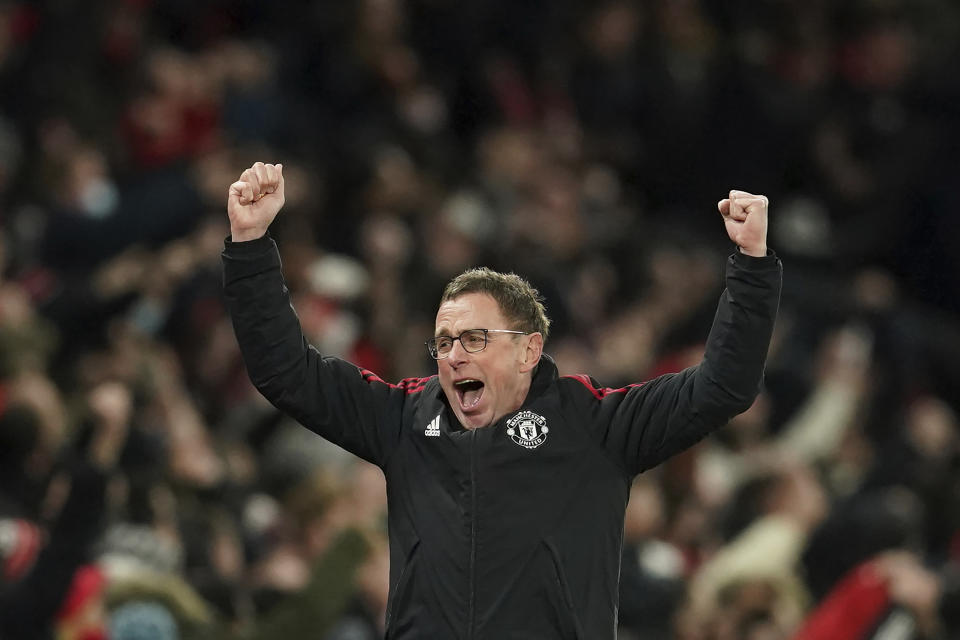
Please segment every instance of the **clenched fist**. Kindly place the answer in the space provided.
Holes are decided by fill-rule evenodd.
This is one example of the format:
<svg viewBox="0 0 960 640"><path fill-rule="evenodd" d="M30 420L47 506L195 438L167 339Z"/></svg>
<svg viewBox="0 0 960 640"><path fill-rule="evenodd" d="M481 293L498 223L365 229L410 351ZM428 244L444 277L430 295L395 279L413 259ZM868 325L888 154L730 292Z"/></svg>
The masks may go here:
<svg viewBox="0 0 960 640"><path fill-rule="evenodd" d="M742 253L757 257L763 257L767 254L768 200L764 195L756 195L743 191L731 190L728 197L718 201L718 209L723 217L728 234L731 240L738 245Z"/></svg>
<svg viewBox="0 0 960 640"><path fill-rule="evenodd" d="M238 181L233 183L229 188L227 207L231 228L231 239L235 242L253 240L264 235L284 203L284 181L282 171L282 164L266 164L258 162L242 173Z"/></svg>

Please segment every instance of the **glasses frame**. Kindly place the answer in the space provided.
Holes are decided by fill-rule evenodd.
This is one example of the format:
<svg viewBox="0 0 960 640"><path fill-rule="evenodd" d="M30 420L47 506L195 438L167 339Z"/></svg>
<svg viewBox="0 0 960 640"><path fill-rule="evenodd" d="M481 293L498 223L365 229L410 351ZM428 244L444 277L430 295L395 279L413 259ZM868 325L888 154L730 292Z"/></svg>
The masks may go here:
<svg viewBox="0 0 960 640"><path fill-rule="evenodd" d="M468 353L478 353L484 350L489 343L489 333L500 333L518 335L530 335L530 332L514 330L492 329L486 329L476 328L462 331L458 336L447 336L443 335L433 337L425 342L428 352L433 359L440 360L447 358L450 352L448 350L445 354L441 354L435 342L441 338L447 338L451 340L451 345L450 350L452 350L454 342L460 341L462 348ZM483 345L478 349L472 350L462 341L462 337L466 334L479 331L482 332L484 337Z"/></svg>

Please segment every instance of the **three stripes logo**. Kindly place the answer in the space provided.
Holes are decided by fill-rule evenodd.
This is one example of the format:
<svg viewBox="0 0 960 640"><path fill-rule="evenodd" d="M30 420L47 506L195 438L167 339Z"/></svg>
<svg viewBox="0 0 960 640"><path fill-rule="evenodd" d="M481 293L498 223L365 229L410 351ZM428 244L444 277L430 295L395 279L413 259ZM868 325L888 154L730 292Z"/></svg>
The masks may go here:
<svg viewBox="0 0 960 640"><path fill-rule="evenodd" d="M424 432L425 436L440 437L440 422L442 411L428 424Z"/></svg>

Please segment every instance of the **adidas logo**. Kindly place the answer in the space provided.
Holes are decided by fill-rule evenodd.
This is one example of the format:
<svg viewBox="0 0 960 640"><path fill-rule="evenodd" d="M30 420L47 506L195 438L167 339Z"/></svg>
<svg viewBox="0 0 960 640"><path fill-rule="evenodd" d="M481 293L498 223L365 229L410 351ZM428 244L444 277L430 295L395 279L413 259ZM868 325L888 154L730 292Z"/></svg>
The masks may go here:
<svg viewBox="0 0 960 640"><path fill-rule="evenodd" d="M426 436L440 437L440 420L442 413L436 416L427 426L424 432Z"/></svg>

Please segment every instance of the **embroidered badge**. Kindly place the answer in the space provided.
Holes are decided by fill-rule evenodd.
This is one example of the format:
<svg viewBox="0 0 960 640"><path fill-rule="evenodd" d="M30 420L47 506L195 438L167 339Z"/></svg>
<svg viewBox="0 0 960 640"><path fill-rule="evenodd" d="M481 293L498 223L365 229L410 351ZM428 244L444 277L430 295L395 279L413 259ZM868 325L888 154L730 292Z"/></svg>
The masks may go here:
<svg viewBox="0 0 960 640"><path fill-rule="evenodd" d="M507 433L515 443L529 449L534 449L540 446L546 440L549 429L546 425L546 419L542 416L530 411L521 411L507 422Z"/></svg>

